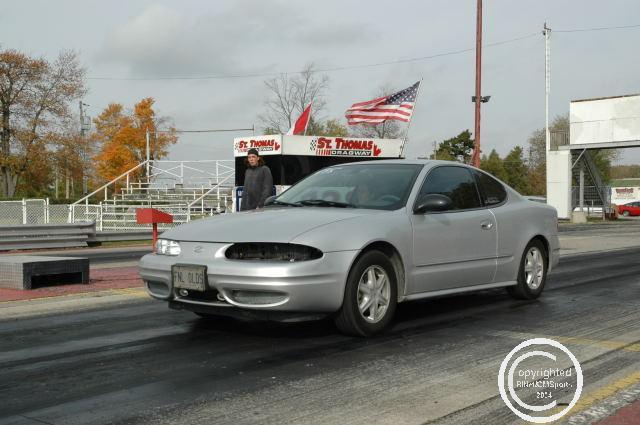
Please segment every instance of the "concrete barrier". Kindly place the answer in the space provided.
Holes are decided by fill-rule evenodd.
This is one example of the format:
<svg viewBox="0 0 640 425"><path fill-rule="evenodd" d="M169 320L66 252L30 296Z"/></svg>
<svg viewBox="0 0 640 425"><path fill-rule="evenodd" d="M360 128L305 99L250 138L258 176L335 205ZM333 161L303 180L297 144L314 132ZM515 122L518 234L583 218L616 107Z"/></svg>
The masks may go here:
<svg viewBox="0 0 640 425"><path fill-rule="evenodd" d="M44 285L49 285L59 283L89 283L89 258L50 257L38 256L17 255L15 256L6 256L0 258L0 288L21 289L31 289L35 286Z"/></svg>

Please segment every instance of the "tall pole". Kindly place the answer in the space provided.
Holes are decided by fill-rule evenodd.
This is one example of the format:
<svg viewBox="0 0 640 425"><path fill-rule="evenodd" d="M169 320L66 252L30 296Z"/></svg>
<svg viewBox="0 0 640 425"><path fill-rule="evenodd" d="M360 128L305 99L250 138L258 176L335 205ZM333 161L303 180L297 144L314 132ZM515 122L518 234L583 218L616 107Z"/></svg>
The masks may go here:
<svg viewBox="0 0 640 425"><path fill-rule="evenodd" d="M413 107L413 110L408 122L404 137L402 141L401 147L400 150L400 157L402 157L407 140L413 117L415 115L415 111L417 104L422 84L423 80L423 78L421 78L419 82L415 100Z"/></svg>
<svg viewBox="0 0 640 425"><path fill-rule="evenodd" d="M79 101L80 117L80 134L82 146L82 185L83 195L86 195L88 192L88 177L85 168L87 164L86 158L85 133L85 122L83 104L82 100Z"/></svg>
<svg viewBox="0 0 640 425"><path fill-rule="evenodd" d="M146 168L147 186L149 186L150 180L150 135L148 127L146 130Z"/></svg>
<svg viewBox="0 0 640 425"><path fill-rule="evenodd" d="M547 23L545 21L544 25L543 34L545 38L545 132L546 152L550 151L550 141L549 118L549 106L550 84L550 35L551 29L547 27Z"/></svg>
<svg viewBox="0 0 640 425"><path fill-rule="evenodd" d="M482 0L477 0L476 48L476 69L475 92L475 123L474 146L474 150L472 158L472 165L476 167L480 167L480 147L481 133L480 129L481 115L481 103L482 99L481 94L481 82L482 32Z"/></svg>

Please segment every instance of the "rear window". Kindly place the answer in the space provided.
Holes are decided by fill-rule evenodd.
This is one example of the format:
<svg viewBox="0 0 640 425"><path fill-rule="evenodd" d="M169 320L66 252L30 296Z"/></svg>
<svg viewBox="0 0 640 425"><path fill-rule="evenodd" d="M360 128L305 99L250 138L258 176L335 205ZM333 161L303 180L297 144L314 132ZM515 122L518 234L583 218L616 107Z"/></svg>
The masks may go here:
<svg viewBox="0 0 640 425"><path fill-rule="evenodd" d="M484 206L491 206L500 204L506 200L507 196L506 190L500 182L486 173L474 170L480 191L481 196Z"/></svg>

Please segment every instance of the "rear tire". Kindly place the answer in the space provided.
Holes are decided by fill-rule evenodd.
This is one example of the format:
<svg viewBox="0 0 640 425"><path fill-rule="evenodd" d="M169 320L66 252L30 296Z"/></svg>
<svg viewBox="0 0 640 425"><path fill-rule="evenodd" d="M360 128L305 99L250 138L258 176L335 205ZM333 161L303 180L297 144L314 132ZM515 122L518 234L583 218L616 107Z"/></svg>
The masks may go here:
<svg viewBox="0 0 640 425"><path fill-rule="evenodd" d="M380 251L373 250L364 253L355 263L350 270L347 280L343 302L342 306L334 320L340 331L348 335L365 336L371 336L384 330L390 323L396 310L397 300L397 282L394 268L388 257Z"/></svg>
<svg viewBox="0 0 640 425"><path fill-rule="evenodd" d="M546 281L548 266L548 256L544 244L538 239L534 239L528 244L523 253L520 264L516 285L507 287L507 290L510 296L516 299L524 299L529 300L538 298L543 291Z"/></svg>

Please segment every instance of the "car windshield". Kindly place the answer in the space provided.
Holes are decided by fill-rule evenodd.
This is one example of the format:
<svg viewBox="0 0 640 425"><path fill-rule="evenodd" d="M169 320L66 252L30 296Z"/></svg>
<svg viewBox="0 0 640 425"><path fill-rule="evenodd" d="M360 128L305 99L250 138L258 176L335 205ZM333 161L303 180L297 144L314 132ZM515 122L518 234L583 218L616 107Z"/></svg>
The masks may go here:
<svg viewBox="0 0 640 425"><path fill-rule="evenodd" d="M277 202L308 206L394 210L404 206L422 165L412 164L370 164L346 165L328 167L311 175L290 188L276 198Z"/></svg>

